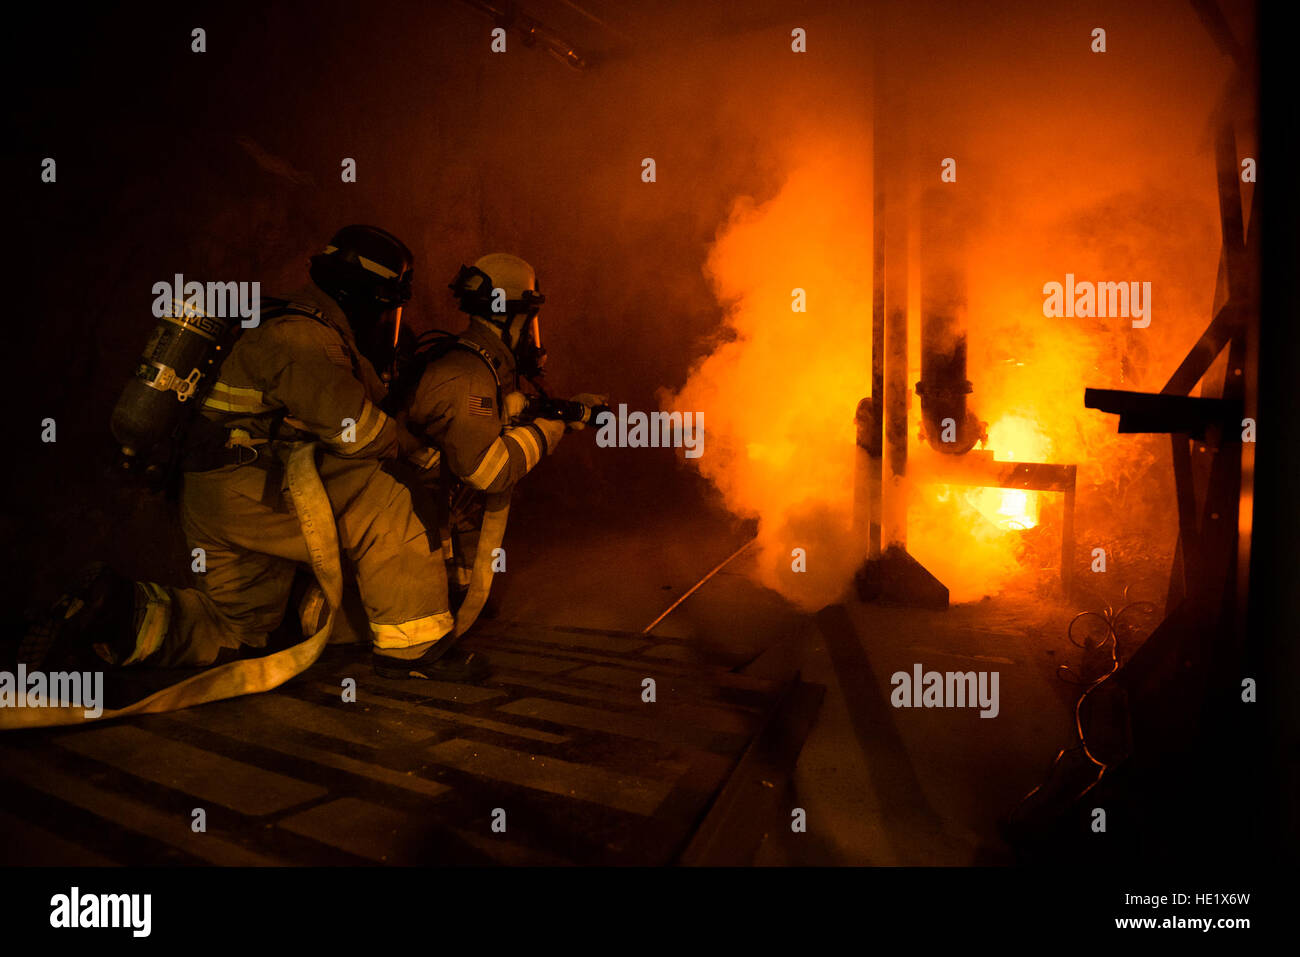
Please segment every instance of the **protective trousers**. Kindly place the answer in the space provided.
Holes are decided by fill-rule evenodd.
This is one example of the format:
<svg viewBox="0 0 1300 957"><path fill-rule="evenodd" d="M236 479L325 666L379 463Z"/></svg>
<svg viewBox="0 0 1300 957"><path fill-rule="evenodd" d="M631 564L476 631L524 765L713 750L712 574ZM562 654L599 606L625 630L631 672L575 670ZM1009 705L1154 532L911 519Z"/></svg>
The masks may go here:
<svg viewBox="0 0 1300 957"><path fill-rule="evenodd" d="M184 589L144 583L148 598L132 660L163 666L209 666L227 649L262 647L284 616L296 568L309 561L307 545L275 456L262 454L259 463L185 474L181 505L183 527L192 553L201 548L204 570L196 574L199 587ZM436 529L431 536L414 510L410 490L382 468L379 459L347 458L317 451L317 469L335 517L340 551L354 572L376 650L416 655L453 629L441 545Z"/></svg>
<svg viewBox="0 0 1300 957"><path fill-rule="evenodd" d="M268 691L306 670L315 662L331 638L341 605L343 585L335 517L316 468L314 445L302 444L282 449L287 491L293 500L323 608L306 640L271 655L244 658L210 667L121 708L94 710L84 707L88 702L53 702L46 708L0 708L0 729L81 724L135 714L163 713L202 703Z"/></svg>

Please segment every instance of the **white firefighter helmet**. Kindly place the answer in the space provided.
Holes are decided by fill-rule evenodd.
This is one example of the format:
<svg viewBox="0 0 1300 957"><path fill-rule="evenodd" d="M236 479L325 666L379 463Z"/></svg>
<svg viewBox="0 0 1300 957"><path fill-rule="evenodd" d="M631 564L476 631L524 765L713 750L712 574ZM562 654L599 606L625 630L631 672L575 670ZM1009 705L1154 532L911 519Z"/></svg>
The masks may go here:
<svg viewBox="0 0 1300 957"><path fill-rule="evenodd" d="M463 266L450 287L459 300L463 311L500 323L507 322L510 317L537 309L546 299L540 293L535 271L531 265L520 257L504 253L492 253L482 257L471 267Z"/></svg>

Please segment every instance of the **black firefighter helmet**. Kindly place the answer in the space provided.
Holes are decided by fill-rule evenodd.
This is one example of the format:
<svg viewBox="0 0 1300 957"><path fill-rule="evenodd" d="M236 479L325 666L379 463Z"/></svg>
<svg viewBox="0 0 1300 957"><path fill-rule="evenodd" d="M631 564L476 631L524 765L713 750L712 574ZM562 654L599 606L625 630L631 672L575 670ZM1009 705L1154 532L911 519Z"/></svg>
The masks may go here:
<svg viewBox="0 0 1300 957"><path fill-rule="evenodd" d="M414 261L413 253L400 239L383 229L365 225L348 225L336 232L323 251L310 259L310 275L315 284L337 301L354 327L370 325L383 313L401 306L410 300Z"/></svg>

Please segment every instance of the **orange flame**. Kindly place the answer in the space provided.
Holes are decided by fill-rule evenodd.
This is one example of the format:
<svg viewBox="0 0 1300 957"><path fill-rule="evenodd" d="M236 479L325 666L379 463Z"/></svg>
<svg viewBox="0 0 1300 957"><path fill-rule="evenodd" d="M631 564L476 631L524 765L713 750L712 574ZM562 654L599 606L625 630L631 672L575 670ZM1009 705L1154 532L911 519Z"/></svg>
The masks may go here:
<svg viewBox="0 0 1300 957"><path fill-rule="evenodd" d="M866 535L852 524L855 477L855 408L870 391L872 204L862 143L822 143L799 163L776 195L764 204L741 198L713 246L705 270L726 313L726 326L712 350L695 365L679 393L660 395L662 408L704 412L710 440L698 465L736 515L759 520L757 578L806 610L840 600L866 557ZM1080 488L1121 490L1153 462L1150 447L1115 432L1113 420L1082 408L1083 386L1137 388L1155 381L1176 364L1185 327L1186 265L1163 266L1153 255L1142 262L1168 298L1167 335L1144 336L1121 323L1048 320L1042 315L1042 283L1068 268L1105 274L1094 242L1082 240L1062 255L1058 223L1096 198L1082 193L1057 205L1009 207L998 225L972 236L968 307L971 408L990 425L987 446L998 460L1080 465ZM909 450L907 548L961 602L998 592L1025 572L1027 532L1053 523L1058 493L941 484L940 457L914 439ZM1158 217L1131 220L1125 241L1158 249L1173 242ZM1213 257L1213 219L1187 226L1197 239L1187 249ZM916 291L913 286L910 383L919 379ZM913 397L908 434L919 429L919 404ZM795 308L802 290L807 311Z"/></svg>
<svg viewBox="0 0 1300 957"><path fill-rule="evenodd" d="M1000 419L989 428L989 446L994 452L995 461L1051 462L1051 444L1034 421L1023 416L1008 415ZM1023 530L1035 527L1039 519L1039 493L1020 489L1005 489L983 488L978 490L977 509L1001 528L1009 530Z"/></svg>

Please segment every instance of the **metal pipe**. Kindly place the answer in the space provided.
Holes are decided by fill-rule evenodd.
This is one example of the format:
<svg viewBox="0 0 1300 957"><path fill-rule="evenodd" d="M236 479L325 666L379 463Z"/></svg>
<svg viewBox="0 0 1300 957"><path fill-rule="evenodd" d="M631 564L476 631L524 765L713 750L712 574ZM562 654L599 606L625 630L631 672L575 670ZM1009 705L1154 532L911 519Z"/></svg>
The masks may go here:
<svg viewBox="0 0 1300 957"><path fill-rule="evenodd" d="M866 409L859 407L859 420L865 427L866 434L859 437L859 443L865 450L865 491L868 504L868 556L873 559L880 558L882 535L881 527L884 375L885 357L885 190L884 124L880 120L881 109L878 105L873 116L873 272L871 350L871 389L869 405Z"/></svg>
<svg viewBox="0 0 1300 957"><path fill-rule="evenodd" d="M757 536L748 541L715 567L697 582L653 621L643 629L642 634L648 634L674 610L722 569L757 540Z"/></svg>
<svg viewBox="0 0 1300 957"><path fill-rule="evenodd" d="M934 450L950 454L965 454L982 438L982 427L968 408L967 397L973 386L967 378L967 326L966 221L955 182L929 188L921 200L921 227L923 250L921 269L921 379L916 385L925 437Z"/></svg>

